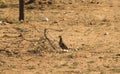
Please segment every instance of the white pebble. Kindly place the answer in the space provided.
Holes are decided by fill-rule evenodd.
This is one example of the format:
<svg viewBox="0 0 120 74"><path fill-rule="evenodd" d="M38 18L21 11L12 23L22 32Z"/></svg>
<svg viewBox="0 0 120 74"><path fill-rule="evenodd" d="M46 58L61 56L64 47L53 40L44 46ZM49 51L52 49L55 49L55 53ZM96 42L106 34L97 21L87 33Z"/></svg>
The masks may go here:
<svg viewBox="0 0 120 74"><path fill-rule="evenodd" d="M109 35L109 33L107 32L105 32L104 35Z"/></svg>
<svg viewBox="0 0 120 74"><path fill-rule="evenodd" d="M41 19L43 20L41 21L45 21L48 22L50 20L46 17Z"/></svg>

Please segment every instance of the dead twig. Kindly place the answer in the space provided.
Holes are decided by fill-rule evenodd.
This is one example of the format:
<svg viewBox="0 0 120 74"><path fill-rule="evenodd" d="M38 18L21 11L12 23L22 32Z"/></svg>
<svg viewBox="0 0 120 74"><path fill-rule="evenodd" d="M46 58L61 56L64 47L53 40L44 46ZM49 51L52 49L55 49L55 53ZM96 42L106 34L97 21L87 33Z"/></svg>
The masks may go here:
<svg viewBox="0 0 120 74"><path fill-rule="evenodd" d="M44 35L46 39L50 45L55 51L57 49L55 47L51 41L47 36L47 29L44 29Z"/></svg>

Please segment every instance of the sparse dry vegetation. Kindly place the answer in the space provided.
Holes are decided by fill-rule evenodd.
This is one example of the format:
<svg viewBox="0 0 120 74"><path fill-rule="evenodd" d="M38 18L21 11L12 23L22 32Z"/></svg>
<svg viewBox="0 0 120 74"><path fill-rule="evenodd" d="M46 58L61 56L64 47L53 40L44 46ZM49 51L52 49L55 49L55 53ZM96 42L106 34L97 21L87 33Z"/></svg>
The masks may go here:
<svg viewBox="0 0 120 74"><path fill-rule="evenodd" d="M5 0L5 2L4 3L0 3L0 74L120 74L120 27L120 1L118 0L37 0L33 3L28 5L25 5L25 20L23 23L18 20L19 9L18 8L18 0ZM68 52L62 52L62 50L59 46L58 42L59 40L58 36L62 36L65 43L69 48ZM1 6L4 5L3 7Z"/></svg>

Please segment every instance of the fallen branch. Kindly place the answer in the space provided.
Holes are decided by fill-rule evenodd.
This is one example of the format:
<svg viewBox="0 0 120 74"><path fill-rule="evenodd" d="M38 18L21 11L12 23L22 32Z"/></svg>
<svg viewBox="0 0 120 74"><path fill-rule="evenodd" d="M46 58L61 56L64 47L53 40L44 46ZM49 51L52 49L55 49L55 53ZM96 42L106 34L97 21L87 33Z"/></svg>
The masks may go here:
<svg viewBox="0 0 120 74"><path fill-rule="evenodd" d="M47 29L44 29L44 34L45 38L53 49L56 50L55 46L53 44L49 38L47 36Z"/></svg>

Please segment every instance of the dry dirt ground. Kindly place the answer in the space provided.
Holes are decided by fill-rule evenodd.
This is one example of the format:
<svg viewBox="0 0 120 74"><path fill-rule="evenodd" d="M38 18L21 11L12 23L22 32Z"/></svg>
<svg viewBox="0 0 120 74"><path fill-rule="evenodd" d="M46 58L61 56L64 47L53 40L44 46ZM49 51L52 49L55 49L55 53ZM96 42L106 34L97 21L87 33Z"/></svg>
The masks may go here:
<svg viewBox="0 0 120 74"><path fill-rule="evenodd" d="M18 0L5 0L6 2L5 4L1 5L0 12L0 74L120 74L120 18L120 0L37 0L33 3L29 5L25 5L25 21L22 23L18 21L18 13L19 15L18 6ZM58 43L59 39L58 37L60 34L63 38L64 43L70 48L67 52L63 52L59 46Z"/></svg>

